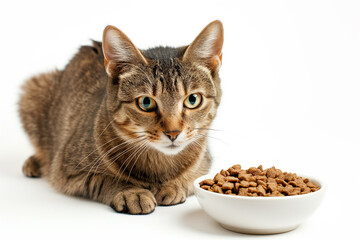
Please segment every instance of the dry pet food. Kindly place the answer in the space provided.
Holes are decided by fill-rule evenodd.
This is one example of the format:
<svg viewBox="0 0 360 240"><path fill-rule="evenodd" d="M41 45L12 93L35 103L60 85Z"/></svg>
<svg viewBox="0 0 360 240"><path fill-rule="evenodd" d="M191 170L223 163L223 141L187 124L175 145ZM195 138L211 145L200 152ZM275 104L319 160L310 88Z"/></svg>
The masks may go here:
<svg viewBox="0 0 360 240"><path fill-rule="evenodd" d="M260 196L264 197L283 196L288 196L304 194L316 191L321 188L306 178L304 179L298 176L294 173L282 172L281 170L274 167L263 170L262 164L258 168L252 167L246 170L241 169L241 165L235 165L226 170L221 170L219 174L218 172L213 179L207 179L200 182L200 187L206 190L213 192L224 194L244 196Z"/></svg>

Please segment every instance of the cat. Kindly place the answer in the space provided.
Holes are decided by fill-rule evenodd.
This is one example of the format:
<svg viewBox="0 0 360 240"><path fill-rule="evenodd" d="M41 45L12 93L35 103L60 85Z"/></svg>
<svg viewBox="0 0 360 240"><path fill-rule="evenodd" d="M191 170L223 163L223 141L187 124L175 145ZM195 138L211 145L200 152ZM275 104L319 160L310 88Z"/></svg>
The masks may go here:
<svg viewBox="0 0 360 240"><path fill-rule="evenodd" d="M26 160L23 166L23 173L29 177L44 177L58 191L65 194L91 199L108 205L118 212L132 214L149 214L159 205L167 206L183 203L189 195L193 194L192 182L198 177L207 173L211 165L211 157L208 150L207 136L221 99L220 79L218 72L222 62L223 24L217 20L208 24L190 45L176 48L168 47L157 47L145 50L139 50L122 31L113 26L108 26L104 29L102 42L93 41L92 46L82 46L64 69L38 75L25 82L19 104L19 114L24 128L36 152Z"/></svg>

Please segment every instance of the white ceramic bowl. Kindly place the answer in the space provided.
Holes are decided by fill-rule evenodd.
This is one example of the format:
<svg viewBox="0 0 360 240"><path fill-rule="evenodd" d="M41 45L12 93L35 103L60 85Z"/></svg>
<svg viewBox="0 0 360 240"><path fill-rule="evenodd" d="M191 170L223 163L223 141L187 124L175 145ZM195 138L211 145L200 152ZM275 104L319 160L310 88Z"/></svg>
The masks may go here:
<svg viewBox="0 0 360 240"><path fill-rule="evenodd" d="M232 231L250 234L272 234L286 232L296 228L314 213L322 201L325 193L326 187L324 183L315 178L309 177L309 180L317 184L321 187L318 191L306 194L293 196L273 197L259 197L233 196L211 192L200 188L199 183L205 179L212 179L216 174L209 174L198 178L194 182L194 192L201 206L207 214L225 228ZM304 177L308 176L297 175Z"/></svg>

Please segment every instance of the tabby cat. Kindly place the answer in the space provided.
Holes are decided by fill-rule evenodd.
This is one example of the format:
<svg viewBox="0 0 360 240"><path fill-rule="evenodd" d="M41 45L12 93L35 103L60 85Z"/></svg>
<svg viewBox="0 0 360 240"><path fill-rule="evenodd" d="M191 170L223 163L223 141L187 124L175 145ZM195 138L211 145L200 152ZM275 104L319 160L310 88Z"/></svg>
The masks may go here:
<svg viewBox="0 0 360 240"><path fill-rule="evenodd" d="M205 27L193 42L188 46L176 48L168 47L157 47L146 50L138 50L125 34L114 26L107 26L103 32L103 43L94 41L92 46L82 46L64 70L40 74L25 82L19 105L19 111L23 126L35 149L35 154L27 159L23 166L24 175L31 177L44 177L56 189L65 194L83 197L104 203L112 207L115 211L133 214L147 214L153 212L156 205L172 205L184 202L193 192L192 181L199 176L207 173L211 163L207 142L209 127L216 114L221 96L220 82L218 71L221 64L223 39L223 27L221 21L214 21Z"/></svg>

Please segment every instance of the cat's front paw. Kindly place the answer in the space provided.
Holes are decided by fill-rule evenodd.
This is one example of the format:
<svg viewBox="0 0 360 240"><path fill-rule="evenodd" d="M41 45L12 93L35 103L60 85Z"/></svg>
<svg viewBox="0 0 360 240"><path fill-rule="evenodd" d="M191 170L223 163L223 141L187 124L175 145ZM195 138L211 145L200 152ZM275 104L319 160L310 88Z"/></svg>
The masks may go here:
<svg viewBox="0 0 360 240"><path fill-rule="evenodd" d="M172 185L165 185L161 187L160 191L155 194L155 197L158 205L165 206L173 205L185 202L186 198L186 193L184 189L174 184L170 184Z"/></svg>
<svg viewBox="0 0 360 240"><path fill-rule="evenodd" d="M155 210L156 202L154 195L148 190L140 188L131 188L122 191L117 194L110 205L116 212L134 214L149 214Z"/></svg>

